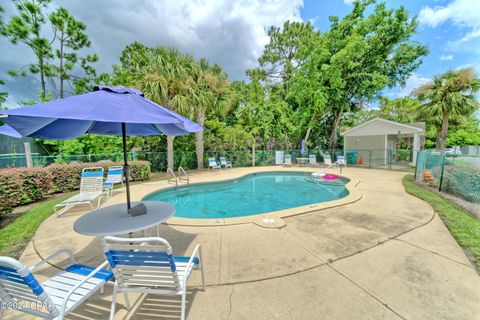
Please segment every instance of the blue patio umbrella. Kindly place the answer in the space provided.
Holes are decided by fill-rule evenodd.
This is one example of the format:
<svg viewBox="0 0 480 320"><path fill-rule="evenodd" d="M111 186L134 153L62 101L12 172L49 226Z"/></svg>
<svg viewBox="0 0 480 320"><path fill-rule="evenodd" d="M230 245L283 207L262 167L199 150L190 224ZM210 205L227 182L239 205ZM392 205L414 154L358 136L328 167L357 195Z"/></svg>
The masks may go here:
<svg viewBox="0 0 480 320"><path fill-rule="evenodd" d="M301 151L302 157L305 153L305 141L303 138L301 141Z"/></svg>
<svg viewBox="0 0 480 320"><path fill-rule="evenodd" d="M126 136L143 136L163 134L173 136L202 131L202 126L172 111L145 98L142 92L131 88L103 86L96 86L92 92L49 102L41 103L20 108L0 111L0 120L9 125L0 127L0 134L21 137L28 137L58 140L71 139L88 133L105 135L122 136L123 140L124 164L125 170L127 202L128 209L131 209L129 184L128 163L126 145Z"/></svg>

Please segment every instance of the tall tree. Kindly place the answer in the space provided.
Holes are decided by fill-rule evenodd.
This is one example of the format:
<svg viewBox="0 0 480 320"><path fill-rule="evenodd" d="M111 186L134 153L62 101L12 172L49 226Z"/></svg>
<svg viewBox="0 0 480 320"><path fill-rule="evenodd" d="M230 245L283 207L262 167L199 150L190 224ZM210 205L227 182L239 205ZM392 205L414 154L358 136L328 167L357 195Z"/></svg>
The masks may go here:
<svg viewBox="0 0 480 320"><path fill-rule="evenodd" d="M90 47L91 43L85 33L86 25L70 15L67 9L60 7L55 12L51 13L49 17L53 30L54 38L58 43L58 49L55 50L55 54L58 60L58 65L55 69L59 82L59 98L64 98L64 94L65 90L64 85L65 81L73 80L75 86L74 91L77 93L83 91L88 81L96 76L96 71L90 64L99 60L96 54L79 57L77 53L81 49ZM73 75L72 71L77 63L84 70L85 76L81 77ZM70 48L70 52L66 51Z"/></svg>
<svg viewBox="0 0 480 320"><path fill-rule="evenodd" d="M308 42L306 46L298 50L308 55L306 62L299 73L298 79L293 79L299 89L294 96L301 101L308 101L308 96L318 96L318 100L303 106L306 109L313 109L310 113L314 118L318 116L318 112L324 112L324 107L332 116L332 125L330 137L330 148L337 147L338 130L342 116L346 112L360 108L364 103L377 97L384 88L404 83L413 71L421 64L422 58L428 52L426 47L410 39L417 27L417 20L410 17L407 10L403 7L396 9L387 9L384 3L376 4L375 0L355 1L353 10L342 19L335 17L330 17L331 26L329 30L323 33L317 32L313 40Z"/></svg>
<svg viewBox="0 0 480 320"><path fill-rule="evenodd" d="M164 105L170 109L187 116L191 116L193 112L192 88L196 85L191 75L195 66L195 62L192 56L181 52L173 48L160 46L154 48L150 48L138 43L133 43L124 50L121 58L122 68L117 70L118 77L122 79L125 84L137 87L145 93L146 97L157 103ZM167 156L168 168L173 169L173 149L174 137L167 135Z"/></svg>
<svg viewBox="0 0 480 320"><path fill-rule="evenodd" d="M32 50L36 57L37 61L28 65L28 71L33 74L38 74L41 87L40 97L43 101L47 98L46 77L52 75L52 69L48 62L53 56L51 42L41 34L41 28L45 21L44 11L51 0L33 0L29 1L23 0L12 0L15 4L18 14L12 18L7 24L5 29L5 33L12 43L16 44L20 42L25 44ZM26 75L26 71L22 70L19 75ZM10 71L11 76L18 73L14 71Z"/></svg>
<svg viewBox="0 0 480 320"><path fill-rule="evenodd" d="M441 126L439 126L441 134L438 149L445 150L449 125L449 122L452 116L468 117L474 112L479 109L480 105L475 96L480 89L480 79L472 68L466 68L458 70L449 70L442 74L433 78L432 80L416 89L414 94L424 103L421 106L421 111L428 116L441 119Z"/></svg>
<svg viewBox="0 0 480 320"><path fill-rule="evenodd" d="M232 97L232 93L229 87L229 82L226 73L217 65L210 65L206 59L201 59L192 70L192 75L195 82L195 86L191 88L192 99L191 100L194 104L194 112L197 123L203 126L207 112L214 112L220 114L226 114L231 105ZM202 130L200 132L195 133L196 141L195 140L197 159L198 170L204 168L204 134Z"/></svg>

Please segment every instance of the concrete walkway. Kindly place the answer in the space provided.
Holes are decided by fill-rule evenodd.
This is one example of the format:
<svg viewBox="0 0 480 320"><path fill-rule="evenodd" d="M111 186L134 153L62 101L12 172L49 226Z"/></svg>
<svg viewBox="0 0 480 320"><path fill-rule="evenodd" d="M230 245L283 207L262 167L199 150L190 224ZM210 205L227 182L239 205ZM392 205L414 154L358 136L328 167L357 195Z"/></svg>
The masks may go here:
<svg viewBox="0 0 480 320"><path fill-rule="evenodd" d="M361 182L356 187L363 197L354 203L285 218L278 228L265 228L255 223L209 226L191 226L161 225L161 236L170 241L176 255L188 255L198 243L202 245L208 286L205 292L198 290L199 278L196 274L191 279L192 290L189 296L188 319L418 319L480 319L480 277L439 218L428 204L406 193L401 182L404 173L376 170L345 168L344 175ZM29 266L61 247L73 248L82 263L99 264L102 260L100 239L78 235L72 230L73 222L87 210L75 209L60 217L52 216L42 224L20 259ZM117 306L116 319L169 319L178 315L178 301L150 295L130 297L136 302L131 312L125 309L122 298ZM75 312L71 319L103 319L108 317L112 291L108 287L104 295L97 294ZM241 168L218 172L193 172L191 182L228 179L254 171L281 170L312 170L303 168ZM166 181L146 183L132 187L134 200L153 190L167 186ZM55 267L47 267L36 273L41 278L57 271ZM116 194L107 204L123 201L124 194ZM18 312L5 312L5 319L20 318ZM64 262L54 263L61 268Z"/></svg>

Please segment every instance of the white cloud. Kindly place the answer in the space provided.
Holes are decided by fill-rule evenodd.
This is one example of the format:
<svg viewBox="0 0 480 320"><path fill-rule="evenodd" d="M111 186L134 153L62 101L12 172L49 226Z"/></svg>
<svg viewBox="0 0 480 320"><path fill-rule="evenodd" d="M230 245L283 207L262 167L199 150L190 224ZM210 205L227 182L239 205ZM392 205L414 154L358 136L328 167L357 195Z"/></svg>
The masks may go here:
<svg viewBox="0 0 480 320"><path fill-rule="evenodd" d="M418 74L414 74L406 80L406 85L398 91L397 96L398 98L408 96L412 93L413 89L414 90L420 86L430 81L430 78L424 77Z"/></svg>
<svg viewBox="0 0 480 320"><path fill-rule="evenodd" d="M124 0L108 1L88 0L78 1L58 0L50 6L52 10L59 6L67 8L73 16L87 25L87 32L93 45L88 52L96 52L101 58L96 68L101 72L111 71L110 65L118 62L118 58L125 46L135 41L151 46L162 45L174 46L193 55L197 58L203 57L225 68L231 79L245 79L245 69L254 67L265 46L268 42L267 30L271 25L280 26L287 20L301 20L300 11L304 0L273 0L269 1L255 0L199 0L195 1L185 0L170 1L166 0ZM16 69L27 62L35 59L23 45L11 46L6 39L0 39L0 47L10 53L0 55L0 69L2 73L9 69ZM35 84L29 88L14 86L14 82L7 81L7 89L18 97L34 97L38 89ZM5 8L7 17L11 15L13 6L9 5Z"/></svg>
<svg viewBox="0 0 480 320"><path fill-rule="evenodd" d="M468 41L472 39L480 37L480 0L454 0L445 6L423 7L419 14L419 19L421 23L435 28L437 26L449 21L458 26L466 28L468 31L464 36L456 41L456 44Z"/></svg>
<svg viewBox="0 0 480 320"><path fill-rule="evenodd" d="M355 0L344 0L344 3L348 5L352 5Z"/></svg>
<svg viewBox="0 0 480 320"><path fill-rule="evenodd" d="M450 55L446 55L442 54L440 57L440 60L453 60L453 55L449 54Z"/></svg>

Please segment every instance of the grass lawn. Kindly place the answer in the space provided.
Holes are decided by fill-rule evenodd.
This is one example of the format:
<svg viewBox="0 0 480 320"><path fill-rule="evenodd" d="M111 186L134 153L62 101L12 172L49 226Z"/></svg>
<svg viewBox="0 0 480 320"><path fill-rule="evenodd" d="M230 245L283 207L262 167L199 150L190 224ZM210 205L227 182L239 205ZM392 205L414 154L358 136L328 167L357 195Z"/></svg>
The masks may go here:
<svg viewBox="0 0 480 320"><path fill-rule="evenodd" d="M402 179L407 192L429 203L440 216L458 243L471 254L475 260L478 272L480 270L480 220L474 217L454 204L434 193L413 183L412 180L412 176L406 176Z"/></svg>
<svg viewBox="0 0 480 320"><path fill-rule="evenodd" d="M72 195L66 195L55 199L35 206L24 213L9 224L0 230L0 256L7 256L18 257L23 249L28 243L33 236L39 225L54 212L53 207L57 204L71 196Z"/></svg>

